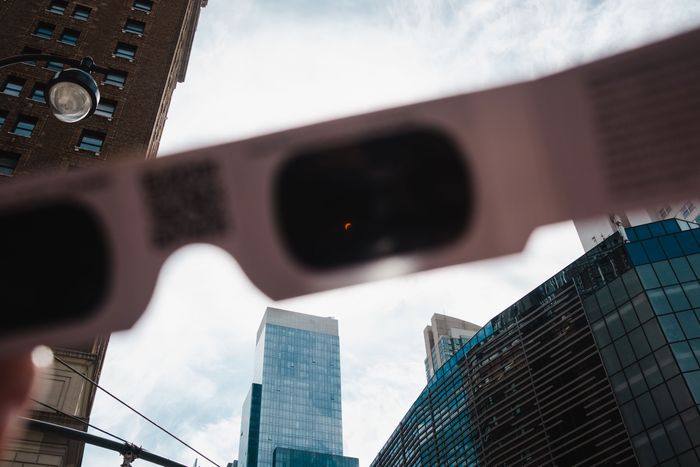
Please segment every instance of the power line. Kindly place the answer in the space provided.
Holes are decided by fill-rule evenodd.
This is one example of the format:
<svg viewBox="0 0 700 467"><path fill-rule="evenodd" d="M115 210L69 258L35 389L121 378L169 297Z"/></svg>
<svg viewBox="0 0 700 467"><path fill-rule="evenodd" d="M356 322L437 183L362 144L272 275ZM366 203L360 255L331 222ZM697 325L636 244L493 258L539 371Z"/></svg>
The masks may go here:
<svg viewBox="0 0 700 467"><path fill-rule="evenodd" d="M55 424L41 420L19 417L19 419L24 421L27 429L48 433L55 434L66 438L75 440L117 452L123 456L124 461L121 467L131 466L131 462L139 459L166 467L188 467L184 465L145 450L138 446L129 443L121 444L115 441L97 436L93 434L61 425Z"/></svg>
<svg viewBox="0 0 700 467"><path fill-rule="evenodd" d="M77 370L54 354L54 358L60 363L79 376L107 394L114 399L140 416L147 421L173 438L217 467L221 467L221 466L187 443L166 429L116 396L82 373Z"/></svg>
<svg viewBox="0 0 700 467"><path fill-rule="evenodd" d="M85 423L88 426L96 430L123 442L129 445L129 442L122 438L118 436L112 434L91 424L85 420L62 411L60 409L56 408L32 398L29 398L34 402L57 413L65 416L81 423Z"/></svg>

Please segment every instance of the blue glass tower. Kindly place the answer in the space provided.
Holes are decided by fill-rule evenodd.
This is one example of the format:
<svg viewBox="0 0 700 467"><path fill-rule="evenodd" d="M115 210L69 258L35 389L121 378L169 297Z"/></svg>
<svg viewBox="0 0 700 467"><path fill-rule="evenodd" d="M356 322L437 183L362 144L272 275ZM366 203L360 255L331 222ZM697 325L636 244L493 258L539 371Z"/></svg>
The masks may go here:
<svg viewBox="0 0 700 467"><path fill-rule="evenodd" d="M253 384L243 407L241 436L239 450L239 466L297 465L301 460L290 464L291 452L296 452L294 459L302 459L305 453L317 459L322 455L324 466L357 465L357 459L343 458L340 368L338 324L335 319L317 317L268 307L257 333L255 370Z"/></svg>
<svg viewBox="0 0 700 467"><path fill-rule="evenodd" d="M676 218L628 228L614 234L489 321L458 352L438 368L373 462L372 467L397 466L585 465L700 466L700 224Z"/></svg>

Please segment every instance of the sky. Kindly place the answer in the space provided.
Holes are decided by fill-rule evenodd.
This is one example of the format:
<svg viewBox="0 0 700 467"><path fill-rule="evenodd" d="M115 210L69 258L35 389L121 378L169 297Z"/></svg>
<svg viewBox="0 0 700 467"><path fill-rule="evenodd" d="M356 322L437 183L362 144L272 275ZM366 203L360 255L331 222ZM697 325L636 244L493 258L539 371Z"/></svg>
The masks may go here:
<svg viewBox="0 0 700 467"><path fill-rule="evenodd" d="M159 152L164 156L195 147L229 141L332 118L534 78L699 26L700 3L695 0L560 1L508 0L211 0L201 15L186 81L176 88ZM522 254L462 265L273 303L251 284L230 255L210 245L190 245L174 253L162 268L156 290L147 311L133 329L112 336L99 383L223 466L237 457L242 404L251 383L256 330L267 306L338 318L340 331L345 456L360 457L360 465L367 467L425 385L422 331L436 311L482 325L581 254L582 250L571 221L536 229ZM198 457L202 466L211 464L98 391L90 423L188 466ZM114 452L88 446L83 462L87 467L119 465L120 457Z"/></svg>

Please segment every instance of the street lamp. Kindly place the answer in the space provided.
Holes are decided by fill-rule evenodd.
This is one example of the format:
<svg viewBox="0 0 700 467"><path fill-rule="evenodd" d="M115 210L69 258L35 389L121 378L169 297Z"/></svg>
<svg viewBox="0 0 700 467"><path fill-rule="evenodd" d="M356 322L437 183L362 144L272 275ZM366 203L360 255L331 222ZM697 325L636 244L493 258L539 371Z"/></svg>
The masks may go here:
<svg viewBox="0 0 700 467"><path fill-rule="evenodd" d="M24 54L0 60L0 68L14 64L34 60L56 61L70 66L70 68L60 71L48 82L45 91L45 96L52 113L58 120L68 123L75 123L84 119L93 114L99 102L100 96L97 84L90 74L91 70L105 74L108 70L98 67L90 57L86 57L79 61L58 56L45 54Z"/></svg>

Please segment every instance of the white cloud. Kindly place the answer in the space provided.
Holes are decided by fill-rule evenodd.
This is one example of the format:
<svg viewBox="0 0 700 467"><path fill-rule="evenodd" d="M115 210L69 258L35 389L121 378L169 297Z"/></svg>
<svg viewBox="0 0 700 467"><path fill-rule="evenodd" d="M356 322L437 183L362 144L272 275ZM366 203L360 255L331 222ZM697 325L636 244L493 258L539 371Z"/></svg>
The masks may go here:
<svg viewBox="0 0 700 467"><path fill-rule="evenodd" d="M186 81L176 91L163 138L163 153L233 139L347 114L536 76L697 25L700 21L699 1L524 1L390 0L386 2L337 0L332 2L228 0L210 3L203 13ZM251 383L255 334L264 309L270 302L250 284L233 259L212 246L195 245L180 250L164 265L149 311L132 330L113 336L100 383L220 463L237 458L241 405ZM361 465L368 465L424 385L422 330L434 312L450 314L482 324L582 253L570 222L536 231L523 254L435 271L289 300L276 306L340 319L345 446L347 455L361 457ZM198 457L99 393L91 422L154 451L189 465ZM84 465L111 465L115 454L89 447Z"/></svg>

